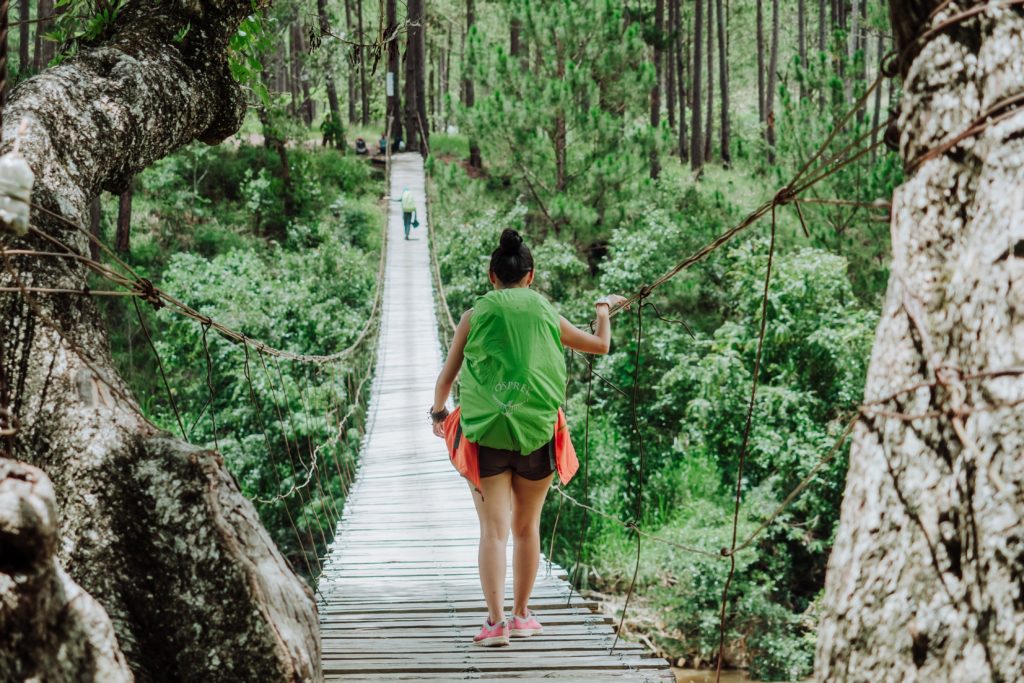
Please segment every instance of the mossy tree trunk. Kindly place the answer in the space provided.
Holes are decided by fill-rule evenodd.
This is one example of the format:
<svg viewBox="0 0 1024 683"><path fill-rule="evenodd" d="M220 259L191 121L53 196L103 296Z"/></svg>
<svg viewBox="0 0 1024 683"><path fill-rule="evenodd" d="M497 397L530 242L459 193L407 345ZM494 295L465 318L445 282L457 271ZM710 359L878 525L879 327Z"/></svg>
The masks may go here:
<svg viewBox="0 0 1024 683"><path fill-rule="evenodd" d="M933 34L904 67L904 92L899 114L900 152L912 172L893 197L892 270L867 380L865 401L875 401L917 386L865 416L855 432L839 530L830 560L816 662L820 681L979 682L1019 680L1024 654L1024 421L1024 261L1024 108L1018 108L954 148L917 165L913 161L963 131L1004 99L1024 94L1024 13L992 1L980 15ZM931 28L976 3L953 1L929 20L940 0L899 0L890 8L898 51L917 41Z"/></svg>

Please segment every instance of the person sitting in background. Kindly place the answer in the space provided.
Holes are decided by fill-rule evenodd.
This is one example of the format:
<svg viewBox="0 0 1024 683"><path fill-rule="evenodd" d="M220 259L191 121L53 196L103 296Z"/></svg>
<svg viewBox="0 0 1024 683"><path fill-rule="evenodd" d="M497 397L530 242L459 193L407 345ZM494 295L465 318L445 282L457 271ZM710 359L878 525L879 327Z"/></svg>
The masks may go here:
<svg viewBox="0 0 1024 683"><path fill-rule="evenodd" d="M357 155L367 155L369 152L367 145L365 141L362 137L357 137L355 144L355 151Z"/></svg>

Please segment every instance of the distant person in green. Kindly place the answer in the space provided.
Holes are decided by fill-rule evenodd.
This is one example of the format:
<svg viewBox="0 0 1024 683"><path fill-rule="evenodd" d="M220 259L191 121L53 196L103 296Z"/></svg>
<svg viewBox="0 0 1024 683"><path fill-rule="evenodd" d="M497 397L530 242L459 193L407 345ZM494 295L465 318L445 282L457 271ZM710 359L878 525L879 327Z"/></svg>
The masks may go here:
<svg viewBox="0 0 1024 683"><path fill-rule="evenodd" d="M401 197L401 206L403 214L404 233L406 241L408 240L416 209L415 197L408 188L404 188Z"/></svg>
<svg viewBox="0 0 1024 683"><path fill-rule="evenodd" d="M528 608L540 558L540 512L557 467L561 468L555 438L560 406L564 403L566 380L564 346L592 354L608 353L611 329L610 308L625 301L620 295L606 296L596 304L596 334L584 332L559 315L551 303L531 288L535 275L533 258L518 232L506 228L490 260L489 279L495 289L477 299L473 308L463 315L455 331L446 362L438 378L431 412L435 435L445 437L445 428L453 428L445 405L456 377L460 375L460 437L477 446L480 487L470 485L480 525L479 572L489 617L473 642L483 646L509 645L509 637L526 637L542 633L542 626ZM510 530L514 538L514 611L507 622L504 611L506 548Z"/></svg>

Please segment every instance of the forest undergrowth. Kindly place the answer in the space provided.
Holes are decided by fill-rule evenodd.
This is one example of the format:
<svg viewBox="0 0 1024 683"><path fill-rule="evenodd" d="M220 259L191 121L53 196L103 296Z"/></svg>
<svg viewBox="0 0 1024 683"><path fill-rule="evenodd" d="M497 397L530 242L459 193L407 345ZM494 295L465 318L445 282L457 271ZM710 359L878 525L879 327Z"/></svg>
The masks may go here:
<svg viewBox="0 0 1024 683"><path fill-rule="evenodd" d="M367 160L308 145L289 150L290 186L285 187L277 152L237 141L212 148L197 143L159 162L136 178L132 195L130 251L122 256L133 269L204 315L269 346L295 354L333 354L350 347L367 323L376 293L381 237L385 218L383 173ZM254 500L265 526L292 565L312 581L343 503L362 437L362 411L368 398L369 382L346 381L333 367L280 359L231 342L192 319L144 305L138 311L128 298L103 301L115 359L149 418L168 431L220 451L244 494ZM102 207L101 233L108 244L116 243L117 197ZM348 362L353 368L372 370L372 355L364 344ZM346 422L339 416L357 408Z"/></svg>

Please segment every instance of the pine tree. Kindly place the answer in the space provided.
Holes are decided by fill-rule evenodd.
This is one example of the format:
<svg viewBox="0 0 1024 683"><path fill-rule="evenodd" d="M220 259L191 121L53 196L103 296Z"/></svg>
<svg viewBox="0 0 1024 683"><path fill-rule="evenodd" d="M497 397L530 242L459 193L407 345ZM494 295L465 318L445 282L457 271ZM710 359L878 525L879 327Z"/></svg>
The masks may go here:
<svg viewBox="0 0 1024 683"><path fill-rule="evenodd" d="M534 3L518 0L508 9L522 20L521 38L534 49L531 71L522 71L519 58L511 55L504 43L484 51L476 34L470 35L468 50L473 56L471 78L479 83L482 96L471 109L464 108L462 122L469 135L485 148L491 174L511 178L518 183L545 229L589 241L612 220L641 179L637 176L650 161L649 153L653 142L650 128L630 125L648 109L654 74L638 22L623 29L623 10L618 3L602 2L583 11L569 3Z"/></svg>
<svg viewBox="0 0 1024 683"><path fill-rule="evenodd" d="M693 54L693 68L691 80L691 110L692 120L690 146L690 164L692 169L696 171L703 167L703 140L701 116L701 94L702 90L701 81L701 58L703 46L702 38L703 34L703 0L698 0L695 4L693 40L692 50Z"/></svg>
<svg viewBox="0 0 1024 683"><path fill-rule="evenodd" d="M731 155L730 146L731 130L729 118L729 78L728 74L729 68L727 47L726 42L727 30L723 5L723 0L715 0L718 37L719 61L719 87L721 99L720 118L720 153L723 164L728 167L731 163Z"/></svg>
<svg viewBox="0 0 1024 683"><path fill-rule="evenodd" d="M765 109L766 122L765 137L768 147L768 163L775 164L775 117L774 106L775 90L777 85L778 73L779 35L780 14L779 0L772 0L772 31Z"/></svg>
<svg viewBox="0 0 1024 683"><path fill-rule="evenodd" d="M464 105L467 110L471 110L475 103L475 93L473 80L469 73L470 65L464 62L463 66L464 82L463 80ZM469 143L470 155L469 162L471 167L479 170L483 167L481 152L476 138L471 138ZM466 0L466 28L467 36L472 39L475 29L475 13L474 0Z"/></svg>
<svg viewBox="0 0 1024 683"><path fill-rule="evenodd" d="M652 128L657 129L660 124L661 96L661 89L664 66L664 0L656 0L654 22L654 35L653 60L655 75L654 82L650 95L650 123ZM649 174L652 179L657 179L660 173L660 164L656 147L652 145L650 152L650 169Z"/></svg>
<svg viewBox="0 0 1024 683"><path fill-rule="evenodd" d="M385 34L388 38L387 49L387 66L389 83L388 88L387 101L386 126L390 127L390 142L394 144L403 139L399 70L400 66L398 24L396 0L386 0L386 25Z"/></svg>

